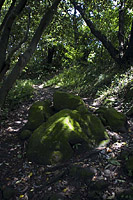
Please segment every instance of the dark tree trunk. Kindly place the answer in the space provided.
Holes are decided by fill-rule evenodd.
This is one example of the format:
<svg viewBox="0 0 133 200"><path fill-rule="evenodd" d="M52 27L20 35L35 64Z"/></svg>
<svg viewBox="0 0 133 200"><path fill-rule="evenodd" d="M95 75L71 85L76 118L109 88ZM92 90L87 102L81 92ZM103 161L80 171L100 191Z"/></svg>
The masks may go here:
<svg viewBox="0 0 133 200"><path fill-rule="evenodd" d="M101 31L97 30L94 25L92 21L86 17L85 12L85 11L80 5L79 7L75 1L71 0L71 1L74 6L79 12L86 23L87 25L90 29L93 35L102 42L104 46L108 51L111 56L115 61L115 62L119 63L119 52L112 44L107 38L104 34L101 33Z"/></svg>
<svg viewBox="0 0 133 200"><path fill-rule="evenodd" d="M0 57L1 55L0 60L0 73L1 73L4 67L6 56L6 54L8 43L9 38L12 26L12 25L14 21L18 15L22 11L26 4L27 0L21 0L17 6L15 7L11 5L12 8L9 15L7 19L4 27L3 27L1 36L0 41Z"/></svg>
<svg viewBox="0 0 133 200"><path fill-rule="evenodd" d="M127 50L126 50L124 55L122 59L123 64L124 63L133 64L133 22L132 20L132 25L130 39L129 41Z"/></svg>
<svg viewBox="0 0 133 200"><path fill-rule="evenodd" d="M52 48L48 48L48 53L47 62L48 64L52 64L52 62L55 50L55 47L50 47Z"/></svg>
<svg viewBox="0 0 133 200"><path fill-rule="evenodd" d="M78 34L77 21L76 15L77 11L75 7L74 10L73 22L74 36L75 45L75 49L77 49L78 39Z"/></svg>
<svg viewBox="0 0 133 200"><path fill-rule="evenodd" d="M30 59L30 58L34 52L36 48L40 38L43 32L50 23L52 21L53 17L53 16L57 10L57 7L60 2L60 0L55 0L52 6L51 7L46 13L43 17L33 37L29 46L25 52L21 55L17 63L5 81L4 81L2 86L0 90L0 105L1 107L4 103L6 97L9 91L12 87L16 80L20 74L22 70L26 65Z"/></svg>
<svg viewBox="0 0 133 200"><path fill-rule="evenodd" d="M125 64L126 67L126 64L131 63L133 62L133 55L132 57L133 51L133 26L132 24L131 35L130 40L128 44L128 47L125 51L125 47L124 40L125 40L124 35L124 4L125 0L121 0L120 2L121 2L119 9L119 31L118 36L119 42L119 46L118 51L113 45L101 31L96 29L95 26L91 20L87 17L85 13L85 9L79 5L73 0L71 0L71 2L74 6L79 12L94 36L100 41L101 41L103 45L108 51L110 55L114 60L116 63L120 65Z"/></svg>
<svg viewBox="0 0 133 200"><path fill-rule="evenodd" d="M13 0L11 5L6 15L3 20L2 24L0 26L0 32L1 32L7 21L9 16L10 16L11 13L13 9L16 2L16 0Z"/></svg>
<svg viewBox="0 0 133 200"><path fill-rule="evenodd" d="M125 39L124 34L124 7L125 5L124 0L122 0L120 1L119 14L119 31L118 35L119 41L119 58L121 59L123 57L124 53L124 37Z"/></svg>

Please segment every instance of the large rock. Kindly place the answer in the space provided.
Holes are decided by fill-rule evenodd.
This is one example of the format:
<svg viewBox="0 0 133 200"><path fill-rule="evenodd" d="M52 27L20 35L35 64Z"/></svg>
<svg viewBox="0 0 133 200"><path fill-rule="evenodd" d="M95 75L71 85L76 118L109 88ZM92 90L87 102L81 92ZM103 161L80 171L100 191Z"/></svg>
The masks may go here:
<svg viewBox="0 0 133 200"><path fill-rule="evenodd" d="M109 138L104 126L103 125L100 119L95 115L90 113L87 113L82 116L84 120L85 124L86 122L88 126L87 133L88 137L92 139L90 140L97 145L99 145L103 146L109 142ZM85 132L87 131L85 130L84 130Z"/></svg>
<svg viewBox="0 0 133 200"><path fill-rule="evenodd" d="M73 154L75 145L80 144L80 148L82 148L88 150L92 145L97 144L104 140L107 140L107 137L106 132L102 124L98 118L93 115L87 114L83 118L77 110L73 110L65 109L61 111L50 117L47 122L43 123L40 127L35 130L32 135L28 146L27 155L30 160L41 164L51 164L65 161L71 158ZM95 123L96 120L96 125Z"/></svg>
<svg viewBox="0 0 133 200"><path fill-rule="evenodd" d="M54 113L51 107L51 102L47 101L40 101L36 102L32 105L30 109L29 108L28 123L26 125L26 129L32 130L32 131L36 129L38 127L52 115L54 114Z"/></svg>
<svg viewBox="0 0 133 200"><path fill-rule="evenodd" d="M122 132L126 132L127 130L127 121L126 116L122 113L119 112L113 108L112 107L108 108L104 107L100 107L96 112L99 116L101 120L105 126L110 126L110 128L114 131Z"/></svg>
<svg viewBox="0 0 133 200"><path fill-rule="evenodd" d="M78 107L82 105L86 105L85 104L82 99L78 96L76 96L72 94L65 92L58 91L54 93L53 98L54 108L58 111L62 110L63 109L69 109L74 110Z"/></svg>

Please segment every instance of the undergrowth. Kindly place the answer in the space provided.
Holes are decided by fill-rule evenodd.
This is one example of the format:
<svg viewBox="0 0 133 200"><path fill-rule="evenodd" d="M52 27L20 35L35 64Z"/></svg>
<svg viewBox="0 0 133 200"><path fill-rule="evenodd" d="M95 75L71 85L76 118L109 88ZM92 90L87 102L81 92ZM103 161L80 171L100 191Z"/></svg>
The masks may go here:
<svg viewBox="0 0 133 200"><path fill-rule="evenodd" d="M80 65L72 67L68 69L64 69L60 74L56 75L51 79L46 82L45 81L45 86L49 86L58 87L65 89L66 89L82 96L84 96L92 98L99 98L103 105L114 106L121 105L123 109L127 109L132 106L133 100L133 67L128 68L124 70L119 68L115 65L109 66L91 65L93 64L86 66L88 65L80 66Z"/></svg>
<svg viewBox="0 0 133 200"><path fill-rule="evenodd" d="M29 79L27 80L17 80L15 85L14 86L10 91L7 97L6 102L7 105L10 105L10 108L12 108L21 103L30 99L31 98L32 98L34 90L33 85L33 81Z"/></svg>

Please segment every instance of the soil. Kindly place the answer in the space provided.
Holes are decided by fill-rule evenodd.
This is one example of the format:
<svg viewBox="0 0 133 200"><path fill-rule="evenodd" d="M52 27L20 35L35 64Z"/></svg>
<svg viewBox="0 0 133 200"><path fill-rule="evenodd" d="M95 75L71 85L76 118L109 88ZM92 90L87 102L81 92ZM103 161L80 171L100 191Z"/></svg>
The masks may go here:
<svg viewBox="0 0 133 200"><path fill-rule="evenodd" d="M18 136L21 129L27 121L28 110L35 100L52 99L53 92L59 88L44 88L40 86L35 86L35 94L33 99L20 105L20 106L9 112L7 118L1 122L0 141L0 200L8 199L13 200L55 200L69 199L82 200L105 200L109 199L118 200L133 199L133 172L126 170L126 160L128 160L128 155L133 153L133 119L128 118L129 130L125 133L117 133L107 129L110 138L110 142L106 147L96 148L89 152L84 152L79 155L75 153L74 157L66 163L54 166L45 166L36 164L29 161L26 157L26 151L27 141L21 141ZM76 176L70 173L73 166L77 166L84 169L91 169L93 172L93 176L89 177L80 176ZM93 110L99 106L100 102L84 98L86 105Z"/></svg>

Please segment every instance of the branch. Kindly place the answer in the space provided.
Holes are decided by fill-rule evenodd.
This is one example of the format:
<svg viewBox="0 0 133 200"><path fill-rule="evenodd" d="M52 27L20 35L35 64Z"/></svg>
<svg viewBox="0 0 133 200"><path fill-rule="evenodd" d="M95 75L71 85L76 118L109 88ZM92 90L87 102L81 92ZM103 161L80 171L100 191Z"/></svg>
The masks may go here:
<svg viewBox="0 0 133 200"><path fill-rule="evenodd" d="M16 0L13 0L11 5L6 15L3 20L2 24L0 26L0 32L1 32L7 21L9 16L10 16L11 13L13 9L16 2Z"/></svg>
<svg viewBox="0 0 133 200"><path fill-rule="evenodd" d="M0 11L2 7L5 1L6 0L1 0L0 3Z"/></svg>
<svg viewBox="0 0 133 200"><path fill-rule="evenodd" d="M31 10L28 10L28 20L27 29L24 37L22 41L20 41L20 43L16 46L13 48L11 48L10 52L9 52L7 60L9 60L18 49L20 49L21 45L27 41L29 32L30 24L30 18Z"/></svg>
<svg viewBox="0 0 133 200"><path fill-rule="evenodd" d="M89 28L90 28L91 31L94 36L103 43L104 47L106 48L113 59L118 63L119 63L119 59L118 58L119 52L112 44L107 38L104 34L100 33L102 32L98 30L95 28L95 26L92 21L85 16L85 10L79 5L76 4L74 0L71 0L71 2L74 6L79 12Z"/></svg>

